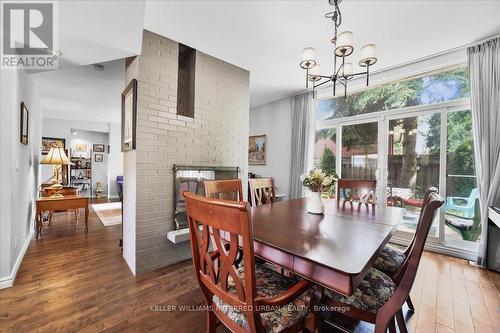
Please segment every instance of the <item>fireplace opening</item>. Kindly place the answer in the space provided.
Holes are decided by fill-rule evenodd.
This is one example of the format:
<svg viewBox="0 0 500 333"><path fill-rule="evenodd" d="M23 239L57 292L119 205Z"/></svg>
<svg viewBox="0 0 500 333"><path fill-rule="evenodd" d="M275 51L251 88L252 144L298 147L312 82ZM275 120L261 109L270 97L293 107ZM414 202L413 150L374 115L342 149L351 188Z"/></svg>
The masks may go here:
<svg viewBox="0 0 500 333"><path fill-rule="evenodd" d="M174 219L176 231L177 230L188 228L185 201L182 194L185 190L203 196L205 195L204 186L204 180L231 179L235 179L239 178L239 167L226 167L192 166L174 165L174 182L175 186L174 201Z"/></svg>

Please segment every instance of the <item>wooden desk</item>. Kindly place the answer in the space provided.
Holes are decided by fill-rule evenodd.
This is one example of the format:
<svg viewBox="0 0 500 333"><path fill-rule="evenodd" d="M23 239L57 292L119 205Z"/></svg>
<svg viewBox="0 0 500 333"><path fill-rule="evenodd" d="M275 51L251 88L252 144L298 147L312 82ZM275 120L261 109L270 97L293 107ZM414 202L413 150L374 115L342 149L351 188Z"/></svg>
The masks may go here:
<svg viewBox="0 0 500 333"><path fill-rule="evenodd" d="M57 198L43 197L36 199L36 214L35 221L36 239L38 239L42 229L42 218L41 214L45 211L63 211L71 209L85 208L85 224L86 232L88 232L89 199L87 196L73 195L68 195L61 198Z"/></svg>
<svg viewBox="0 0 500 333"><path fill-rule="evenodd" d="M273 262L298 275L345 295L351 295L356 287L371 267L374 261L391 237L402 219L402 209L393 207L370 209L356 209L336 207L326 215L314 215L306 212L306 199L297 199L251 208L255 254L264 259Z"/></svg>

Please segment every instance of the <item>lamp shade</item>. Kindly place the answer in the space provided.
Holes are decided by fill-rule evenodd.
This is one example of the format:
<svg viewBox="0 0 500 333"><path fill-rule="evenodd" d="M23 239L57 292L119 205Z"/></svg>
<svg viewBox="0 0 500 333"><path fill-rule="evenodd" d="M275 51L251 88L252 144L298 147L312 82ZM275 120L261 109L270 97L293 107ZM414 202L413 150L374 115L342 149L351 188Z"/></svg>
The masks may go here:
<svg viewBox="0 0 500 333"><path fill-rule="evenodd" d="M316 64L316 53L315 49L311 47L308 47L303 49L301 58L300 67L301 67L305 69L313 68Z"/></svg>
<svg viewBox="0 0 500 333"><path fill-rule="evenodd" d="M343 76L346 77L351 76L353 72L353 64L349 62L345 62L343 66Z"/></svg>
<svg viewBox="0 0 500 333"><path fill-rule="evenodd" d="M321 79L322 78L318 75L321 75L321 68L319 64L317 63L309 72L309 80L312 81L317 81Z"/></svg>
<svg viewBox="0 0 500 333"><path fill-rule="evenodd" d="M354 37L352 32L348 31L344 31L338 35L336 43L335 53L337 56L344 57L349 55L352 54L354 47L353 48L354 42Z"/></svg>
<svg viewBox="0 0 500 333"><path fill-rule="evenodd" d="M72 164L71 162L67 156L63 148L56 148L52 147L47 154L40 163L41 164L61 165L67 165Z"/></svg>
<svg viewBox="0 0 500 333"><path fill-rule="evenodd" d="M373 44L368 44L364 46L363 46L361 50L360 55L359 65L363 67L366 67L375 64L377 60L376 50L376 46Z"/></svg>

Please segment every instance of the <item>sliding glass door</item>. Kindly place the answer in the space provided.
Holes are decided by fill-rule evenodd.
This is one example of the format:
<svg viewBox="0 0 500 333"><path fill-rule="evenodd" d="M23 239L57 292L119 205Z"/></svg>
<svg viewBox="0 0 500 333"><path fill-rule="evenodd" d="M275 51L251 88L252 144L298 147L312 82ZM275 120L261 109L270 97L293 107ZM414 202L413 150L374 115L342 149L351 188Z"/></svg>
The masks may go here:
<svg viewBox="0 0 500 333"><path fill-rule="evenodd" d="M441 115L439 111L416 116L394 117L387 119L387 177L386 181L387 195L386 202L388 206L402 207L404 211L403 221L400 225L399 231L410 233L414 233L422 205L425 191L429 184L439 188L440 165L441 121ZM430 230L429 236L438 236L438 224L436 220Z"/></svg>
<svg viewBox="0 0 500 333"><path fill-rule="evenodd" d="M446 249L452 249L456 253L464 253L466 257L472 257L476 250L481 230L479 220L477 200L479 195L476 180L472 139L471 111L467 109L467 103L459 103L451 106L420 109L398 110L391 114L386 113L361 119L337 119L322 123L323 127L315 131L314 166L329 172L336 172L340 178L377 180L377 205L401 207L404 215L395 237L401 241L410 239L415 231L427 186L431 185L437 188L446 201L431 227L428 244Z"/></svg>

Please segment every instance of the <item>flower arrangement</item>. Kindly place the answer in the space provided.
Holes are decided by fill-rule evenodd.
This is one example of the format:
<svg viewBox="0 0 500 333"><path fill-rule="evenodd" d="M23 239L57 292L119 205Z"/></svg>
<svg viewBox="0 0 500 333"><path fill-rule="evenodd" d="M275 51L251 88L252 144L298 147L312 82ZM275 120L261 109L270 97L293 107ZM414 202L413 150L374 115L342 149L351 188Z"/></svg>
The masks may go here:
<svg viewBox="0 0 500 333"><path fill-rule="evenodd" d="M329 191L332 188L336 181L335 175L328 175L320 169L312 169L308 174L304 174L300 176L303 186L307 188L311 191L320 193Z"/></svg>

